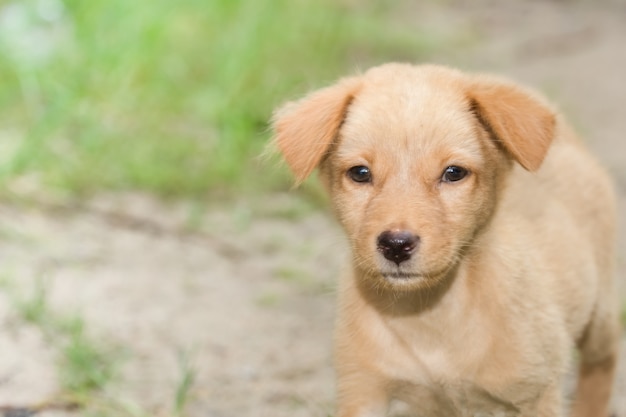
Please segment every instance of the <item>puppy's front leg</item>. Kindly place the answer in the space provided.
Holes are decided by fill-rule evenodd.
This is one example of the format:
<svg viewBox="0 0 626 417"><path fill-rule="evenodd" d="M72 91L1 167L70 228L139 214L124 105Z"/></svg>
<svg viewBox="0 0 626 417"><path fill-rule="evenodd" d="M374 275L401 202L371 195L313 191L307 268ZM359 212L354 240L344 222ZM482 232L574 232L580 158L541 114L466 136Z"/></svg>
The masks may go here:
<svg viewBox="0 0 626 417"><path fill-rule="evenodd" d="M573 411L572 412L572 417L602 417L609 416L609 409L612 386L615 372L616 360L615 356L611 356L596 363L582 363L580 366L579 378Z"/></svg>
<svg viewBox="0 0 626 417"><path fill-rule="evenodd" d="M388 411L389 398L385 388L381 382L377 378L364 374L354 372L338 376L338 398L337 417L384 417Z"/></svg>

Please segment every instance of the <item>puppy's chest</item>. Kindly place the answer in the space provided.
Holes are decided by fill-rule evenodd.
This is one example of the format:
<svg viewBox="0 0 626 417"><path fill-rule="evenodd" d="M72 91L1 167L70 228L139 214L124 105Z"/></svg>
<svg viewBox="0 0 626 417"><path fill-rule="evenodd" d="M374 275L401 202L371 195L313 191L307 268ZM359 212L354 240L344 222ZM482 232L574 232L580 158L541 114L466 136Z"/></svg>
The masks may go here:
<svg viewBox="0 0 626 417"><path fill-rule="evenodd" d="M395 398L404 402L411 408L411 415L419 417L515 417L520 415L522 405L507 398L500 398L487 391L482 387L470 381L457 381L453 383L432 383L425 385L402 381L395 384Z"/></svg>
<svg viewBox="0 0 626 417"><path fill-rule="evenodd" d="M517 379L513 376L501 387L492 387L478 376L471 373L453 372L449 363L443 363L439 359L413 370L411 375L407 371L402 378L393 378L391 385L394 398L402 401L411 406L413 413L416 417L494 417L510 417L519 416L521 411L528 403L532 403L535 396L530 386L521 379Z"/></svg>
<svg viewBox="0 0 626 417"><path fill-rule="evenodd" d="M413 406L415 415L429 417L441 416L452 417L471 417L492 416L511 417L519 415L520 408L533 399L536 387L509 362L494 352L493 346L488 338L478 337L459 340L452 343L440 341L432 337L426 341L421 341L419 337L400 340L394 355L387 355L381 362L381 370L387 374L394 397Z"/></svg>

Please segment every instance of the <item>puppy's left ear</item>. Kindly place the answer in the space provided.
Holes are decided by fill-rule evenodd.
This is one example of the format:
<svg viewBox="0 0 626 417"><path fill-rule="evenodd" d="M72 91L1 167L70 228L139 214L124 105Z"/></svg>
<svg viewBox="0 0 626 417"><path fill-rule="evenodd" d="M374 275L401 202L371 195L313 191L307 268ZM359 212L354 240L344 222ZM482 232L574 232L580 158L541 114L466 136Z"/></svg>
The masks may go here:
<svg viewBox="0 0 626 417"><path fill-rule="evenodd" d="M555 113L543 99L535 93L522 88L512 83L483 76L479 76L471 81L468 93L473 110L482 124L517 162L521 164L527 171L535 171L540 167L547 153L555 134Z"/></svg>
<svg viewBox="0 0 626 417"><path fill-rule="evenodd" d="M335 85L316 91L296 102L288 103L274 114L273 121L273 126L275 133L274 143L278 148L289 166L296 177L297 185L306 179L319 164L337 136L338 131L346 116L348 107L361 85L360 79L355 77L341 80Z"/></svg>

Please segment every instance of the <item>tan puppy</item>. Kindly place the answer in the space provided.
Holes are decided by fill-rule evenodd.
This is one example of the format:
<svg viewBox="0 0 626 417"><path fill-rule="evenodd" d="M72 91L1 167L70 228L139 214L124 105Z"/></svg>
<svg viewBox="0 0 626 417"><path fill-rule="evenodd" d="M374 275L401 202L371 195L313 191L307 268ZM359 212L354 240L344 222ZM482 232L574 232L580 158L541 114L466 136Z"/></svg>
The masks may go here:
<svg viewBox="0 0 626 417"><path fill-rule="evenodd" d="M615 205L612 186L604 171L587 152L564 122L541 97L510 82L487 76L468 75L445 67L388 64L322 89L278 111L274 120L277 146L300 182L317 167L329 191L335 212L350 241L353 263L340 285L336 343L336 365L338 377L338 417L378 417L386 414L390 400L397 398L415 406L415 416L434 417L566 416L567 403L562 383L575 346L580 350L579 382L571 410L576 417L607 417L619 340L618 308L612 278Z"/></svg>

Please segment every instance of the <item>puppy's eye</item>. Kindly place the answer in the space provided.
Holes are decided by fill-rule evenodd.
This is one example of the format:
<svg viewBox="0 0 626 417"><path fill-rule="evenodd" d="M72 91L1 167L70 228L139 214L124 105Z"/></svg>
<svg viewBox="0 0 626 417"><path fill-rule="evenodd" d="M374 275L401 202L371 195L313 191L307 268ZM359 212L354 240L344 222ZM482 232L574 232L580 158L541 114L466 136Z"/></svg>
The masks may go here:
<svg viewBox="0 0 626 417"><path fill-rule="evenodd" d="M450 166L445 169L442 178L442 182L454 182L459 181L466 177L469 172L464 168L457 166Z"/></svg>
<svg viewBox="0 0 626 417"><path fill-rule="evenodd" d="M361 183L371 182L371 172L369 168L365 166L354 166L347 171L347 174L353 181Z"/></svg>

